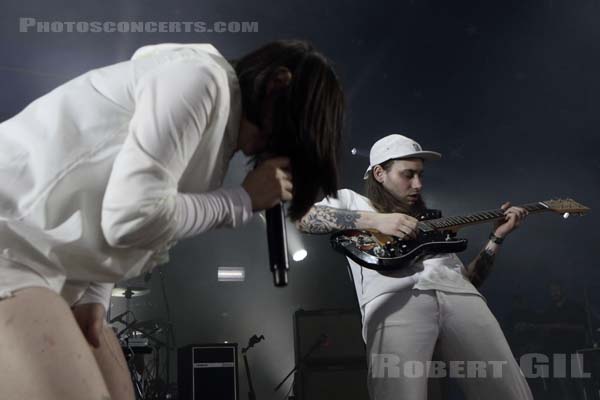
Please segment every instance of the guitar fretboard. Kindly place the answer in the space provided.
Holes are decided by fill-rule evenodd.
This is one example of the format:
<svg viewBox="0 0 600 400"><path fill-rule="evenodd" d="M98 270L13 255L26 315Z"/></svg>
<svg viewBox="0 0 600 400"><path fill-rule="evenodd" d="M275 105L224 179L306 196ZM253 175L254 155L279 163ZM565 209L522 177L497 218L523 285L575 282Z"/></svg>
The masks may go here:
<svg viewBox="0 0 600 400"><path fill-rule="evenodd" d="M473 224L481 223L504 218L504 211L500 209L481 211L465 215L439 218L422 222L425 223L435 229L450 229ZM530 203L528 204L517 206L523 208L532 213L547 210L547 207L540 203Z"/></svg>

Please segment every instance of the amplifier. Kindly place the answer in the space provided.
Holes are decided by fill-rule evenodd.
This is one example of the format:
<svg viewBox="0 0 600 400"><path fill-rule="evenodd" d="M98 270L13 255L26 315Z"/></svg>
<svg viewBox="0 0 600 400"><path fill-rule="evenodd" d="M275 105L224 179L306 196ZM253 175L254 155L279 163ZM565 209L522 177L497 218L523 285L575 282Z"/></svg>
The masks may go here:
<svg viewBox="0 0 600 400"><path fill-rule="evenodd" d="M362 336L362 319L359 311L350 309L323 309L311 311L299 310L294 313L295 358L299 368L295 378L294 391L299 400L329 400L333 399L356 400L368 400L366 351Z"/></svg>
<svg viewBox="0 0 600 400"><path fill-rule="evenodd" d="M362 319L359 311L350 309L323 309L311 311L299 310L294 313L295 357L297 363L314 348L313 352L302 363L306 366L364 362L366 355L365 345L362 336Z"/></svg>
<svg viewBox="0 0 600 400"><path fill-rule="evenodd" d="M355 400L369 400L367 385L367 368L366 363L363 364L357 363L355 364L345 364L310 367L301 368L295 378L295 394L298 400L330 400L334 399Z"/></svg>
<svg viewBox="0 0 600 400"><path fill-rule="evenodd" d="M190 345L178 349L178 387L180 400L235 400L239 398L238 389L237 344L232 342L227 344L212 344Z"/></svg>

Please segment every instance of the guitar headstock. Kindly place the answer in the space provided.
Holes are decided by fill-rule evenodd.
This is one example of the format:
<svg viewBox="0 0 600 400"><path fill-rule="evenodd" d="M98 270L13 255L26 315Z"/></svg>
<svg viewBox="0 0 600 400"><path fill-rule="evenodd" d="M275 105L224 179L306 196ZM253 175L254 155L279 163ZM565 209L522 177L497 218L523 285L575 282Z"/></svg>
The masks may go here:
<svg viewBox="0 0 600 400"><path fill-rule="evenodd" d="M566 199L557 199L542 201L541 203L549 209L555 212L563 214L569 213L567 214L584 215L589 209L589 208L573 200L573 199L568 198Z"/></svg>

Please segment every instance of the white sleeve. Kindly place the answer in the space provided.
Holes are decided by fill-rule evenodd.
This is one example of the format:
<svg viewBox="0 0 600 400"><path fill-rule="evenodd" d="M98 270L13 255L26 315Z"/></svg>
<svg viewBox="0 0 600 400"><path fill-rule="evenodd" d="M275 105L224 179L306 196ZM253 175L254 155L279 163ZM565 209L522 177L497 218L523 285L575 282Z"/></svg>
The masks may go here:
<svg viewBox="0 0 600 400"><path fill-rule="evenodd" d="M225 72L193 60L177 60L158 67L141 78L134 90L135 111L129 126L128 136L115 160L103 201L101 223L105 238L110 245L116 247L135 247L152 250L163 247L174 240L203 232L214 227L226 225L235 226L248 220L252 213L251 204L242 188L198 194L188 194L178 193L177 186L179 180L200 142L202 136L211 119L215 117L215 104L219 96L230 96Z"/></svg>
<svg viewBox="0 0 600 400"><path fill-rule="evenodd" d="M240 186L235 188L221 189L211 192L203 194L182 194L176 197L176 202L175 219L179 228L175 236L176 240L188 238L209 230L223 226L237 227L248 221L253 216L252 203L250 197L243 187Z"/></svg>
<svg viewBox="0 0 600 400"><path fill-rule="evenodd" d="M106 311L108 311L111 296L114 283L106 283L90 282L88 287L82 296L74 305L77 305L93 303L99 303L103 305Z"/></svg>
<svg viewBox="0 0 600 400"><path fill-rule="evenodd" d="M337 191L337 198L330 197L326 197L322 200L313 206L325 206L339 209L350 210L354 208L352 206L354 197L358 194L349 189L341 189Z"/></svg>

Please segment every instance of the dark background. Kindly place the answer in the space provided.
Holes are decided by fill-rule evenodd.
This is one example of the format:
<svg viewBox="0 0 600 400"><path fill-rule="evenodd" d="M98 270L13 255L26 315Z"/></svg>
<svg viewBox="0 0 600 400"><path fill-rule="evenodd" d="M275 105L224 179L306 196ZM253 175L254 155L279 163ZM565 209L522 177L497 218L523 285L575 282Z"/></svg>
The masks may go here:
<svg viewBox="0 0 600 400"><path fill-rule="evenodd" d="M542 309L549 300L546 285L550 279L560 280L571 297L581 302L584 288L589 287L593 310L600 312L596 252L600 237L597 231L600 165L598 154L600 118L597 108L600 98L600 2L593 0L517 0L478 2L406 0L361 2L327 1L244 2L239 0L171 1L139 0L91 2L26 0L2 2L0 10L0 121L11 117L33 100L67 80L93 68L125 60L141 45L163 42L211 42L228 58L235 58L272 39L307 38L334 61L344 83L348 105L342 177L344 186L360 191L369 148L376 139L391 133L402 133L445 155L442 161L427 166L425 190L430 207L442 209L446 215L498 207L504 200L520 203L569 196L595 209L585 217L565 220L556 215L531 216L525 225L507 239L492 276L482 291L501 323L508 318L512 297L520 292L534 308ZM355 295L342 258L329 249L326 237L301 237L309 253L307 260L292 264L289 288L279 289L272 287L263 222L257 217L243 229L212 232L181 244L172 251L172 262L162 270L178 345L229 340L244 345L253 333L263 333L267 339L252 350L251 359L258 398L282 399L287 387L275 396L271 390L294 364L292 318L295 309L356 307ZM19 33L19 17L64 21L259 21L258 33ZM167 317L157 273L149 281L153 293L130 303L138 319ZM466 264L480 250L491 227L477 227L463 232L472 245L462 256ZM217 283L217 266L245 266L245 283ZM229 170L228 185L239 184L245 175L245 159L236 156ZM241 393L245 398L245 377L241 374ZM123 310L123 301L114 301L115 310ZM349 155L354 146L363 156Z"/></svg>

